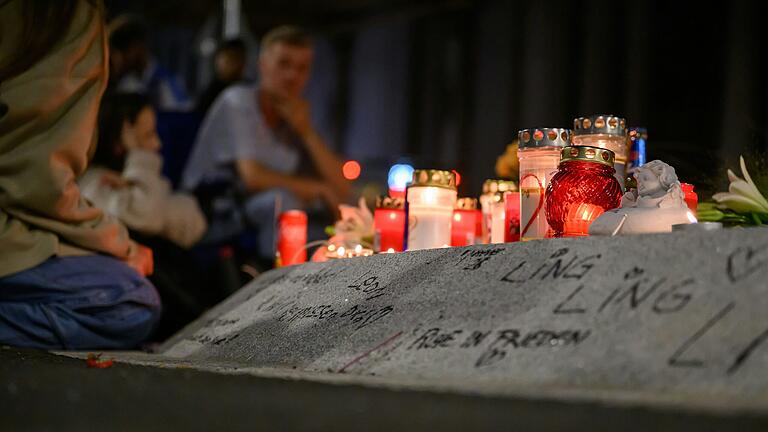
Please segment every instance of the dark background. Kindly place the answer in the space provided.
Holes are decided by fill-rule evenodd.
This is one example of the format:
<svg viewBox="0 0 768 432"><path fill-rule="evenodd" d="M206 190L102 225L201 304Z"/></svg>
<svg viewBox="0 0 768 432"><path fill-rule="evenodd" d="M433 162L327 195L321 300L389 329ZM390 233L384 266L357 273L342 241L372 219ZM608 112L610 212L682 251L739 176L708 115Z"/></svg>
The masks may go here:
<svg viewBox="0 0 768 432"><path fill-rule="evenodd" d="M316 1L242 0L243 27L255 58L258 38L271 27L287 23L305 26L317 34L317 59L308 93L317 126L339 152L362 162L364 179L384 182L389 164L406 158L417 166L455 168L463 175L462 194L476 194L483 179L492 176L495 159L521 128L541 126L571 127L574 116L610 112L627 118L629 124L649 128L648 157L662 159L675 166L681 179L695 184L704 197L725 186L725 166L737 168L739 154L762 154L766 148L768 84L764 22L766 7L762 1L713 2L625 1L504 1L488 0L424 1L340 0ZM205 85L210 75L210 57L201 56L205 42L218 39L221 32L222 2L212 0L177 1L107 0L109 16L128 11L143 15L152 26L152 45L159 62L181 76L193 94Z"/></svg>

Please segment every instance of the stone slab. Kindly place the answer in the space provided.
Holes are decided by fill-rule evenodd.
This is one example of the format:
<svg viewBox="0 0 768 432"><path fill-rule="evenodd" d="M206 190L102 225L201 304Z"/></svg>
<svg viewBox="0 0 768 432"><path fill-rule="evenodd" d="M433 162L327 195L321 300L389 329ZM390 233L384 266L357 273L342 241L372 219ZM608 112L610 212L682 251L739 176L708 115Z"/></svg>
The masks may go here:
<svg viewBox="0 0 768 432"><path fill-rule="evenodd" d="M234 368L271 368L328 376L374 376L405 382L459 383L469 393L490 387L498 390L528 388L638 392L685 401L687 397L719 401L745 400L753 408L768 408L768 297L768 230L755 228L700 233L689 232L616 238L559 239L524 243L432 250L301 265L266 273L168 342L161 357L184 363L230 365Z"/></svg>

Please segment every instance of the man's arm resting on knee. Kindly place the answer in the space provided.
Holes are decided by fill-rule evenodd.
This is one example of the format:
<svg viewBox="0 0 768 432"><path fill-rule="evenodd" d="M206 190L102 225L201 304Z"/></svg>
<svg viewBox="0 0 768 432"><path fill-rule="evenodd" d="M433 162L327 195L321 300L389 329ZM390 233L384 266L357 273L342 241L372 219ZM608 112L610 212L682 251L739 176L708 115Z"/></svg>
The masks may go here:
<svg viewBox="0 0 768 432"><path fill-rule="evenodd" d="M321 193L320 189L323 184L317 181L312 180L280 173L265 167L261 164L252 160L237 160L236 164L238 175L248 191L254 193L276 188L281 188L286 189L291 192L303 201L310 201L318 197Z"/></svg>

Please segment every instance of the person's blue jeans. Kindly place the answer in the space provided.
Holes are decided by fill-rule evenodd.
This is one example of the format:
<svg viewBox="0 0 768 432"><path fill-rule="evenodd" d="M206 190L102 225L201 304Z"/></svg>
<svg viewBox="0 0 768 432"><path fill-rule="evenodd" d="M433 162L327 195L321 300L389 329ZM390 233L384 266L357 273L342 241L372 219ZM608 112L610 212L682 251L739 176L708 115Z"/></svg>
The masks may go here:
<svg viewBox="0 0 768 432"><path fill-rule="evenodd" d="M150 335L159 317L161 309L159 296L150 282L124 263L114 258L98 255L71 257L54 257L33 268L0 278L0 344L45 349L85 350L90 349L124 349L135 348Z"/></svg>

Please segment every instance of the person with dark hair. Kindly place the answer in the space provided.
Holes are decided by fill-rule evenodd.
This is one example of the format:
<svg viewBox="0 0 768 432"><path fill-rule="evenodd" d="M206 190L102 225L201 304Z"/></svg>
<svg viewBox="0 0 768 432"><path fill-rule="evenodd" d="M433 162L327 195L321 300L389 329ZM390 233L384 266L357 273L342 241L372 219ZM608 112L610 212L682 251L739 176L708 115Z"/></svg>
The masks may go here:
<svg viewBox="0 0 768 432"><path fill-rule="evenodd" d="M259 85L240 84L229 87L216 99L203 122L190 158L182 177L182 187L191 191L211 191L210 184L226 184L230 187L217 187L223 192L216 196L204 198L214 203L209 207L221 209L235 209L240 217L215 216L210 220L211 230L207 238L236 229L238 220L259 232L259 253L263 259L274 258L274 240L275 212L293 209L300 209L324 211L327 219L338 212L338 205L347 198L350 184L342 175L342 162L328 147L312 125L309 103L301 96L309 78L313 55L312 42L307 33L297 27L283 26L268 32L262 40L259 61ZM245 197L239 202L226 202L239 194Z"/></svg>
<svg viewBox="0 0 768 432"><path fill-rule="evenodd" d="M223 42L218 48L215 55L214 64L214 78L208 85L199 98L197 103L196 110L199 114L204 115L208 110L218 96L224 89L233 84L243 80L247 56L245 44L242 39L231 39Z"/></svg>
<svg viewBox="0 0 768 432"><path fill-rule="evenodd" d="M144 276L152 271L151 251L131 240L125 227L116 219L93 206L83 197L75 180L85 169L96 142L96 122L100 99L106 86L107 70L107 43L101 2L93 0L0 0L0 100L6 108L0 117L0 344L49 349L125 349L137 347L152 331L160 314L160 300L154 287Z"/></svg>
<svg viewBox="0 0 768 432"><path fill-rule="evenodd" d="M154 273L149 278L158 290L164 308L154 340L161 340L169 336L202 313L211 297L203 292L192 256L187 250L201 238L206 228L206 221L194 197L188 194L172 192L169 181L161 175L162 159L159 153L161 145L155 125L155 114L147 97L137 94L107 94L102 101L99 117L99 142L90 167L78 181L84 197L128 226L132 236L153 249L155 262Z"/></svg>
<svg viewBox="0 0 768 432"><path fill-rule="evenodd" d="M99 142L90 167L78 181L83 195L97 206L126 224L131 230L145 235L162 237L183 248L189 248L201 238L206 228L205 219L194 197L184 193L174 193L168 180L161 175L162 158L159 152L161 145L156 128L155 113L148 99L141 94L118 94L107 95L102 102L99 118Z"/></svg>
<svg viewBox="0 0 768 432"><path fill-rule="evenodd" d="M148 46L148 28L142 19L133 15L120 15L109 23L110 64L111 70L110 87L118 92L143 94L149 97L154 107L159 110L168 111L184 111L191 109L191 101L185 89L171 73L160 65L151 57Z"/></svg>

